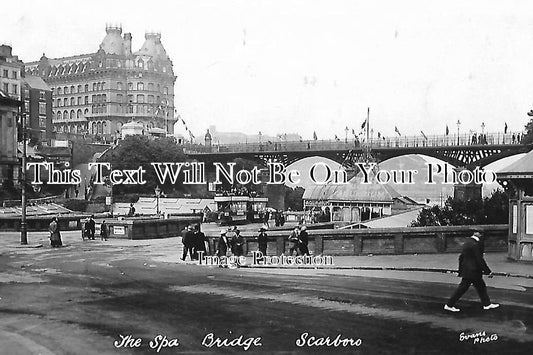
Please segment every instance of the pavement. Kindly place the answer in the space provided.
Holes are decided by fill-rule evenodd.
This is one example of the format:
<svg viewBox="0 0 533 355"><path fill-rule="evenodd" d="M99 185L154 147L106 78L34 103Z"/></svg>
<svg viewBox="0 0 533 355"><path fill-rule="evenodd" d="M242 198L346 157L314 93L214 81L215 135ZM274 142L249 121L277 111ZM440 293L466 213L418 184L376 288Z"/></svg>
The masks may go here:
<svg viewBox="0 0 533 355"><path fill-rule="evenodd" d="M458 264L458 254L452 253L445 254L412 254L390 255L338 256L332 256L333 266L313 266L310 268L349 270L382 270L447 273L457 272ZM64 231L62 234L64 247L72 248L77 246L102 245L121 247L151 247L156 261L165 262L181 262L176 256L181 254L182 250L181 237L175 238L144 240L111 239L106 242L98 240L92 241L82 241L80 231ZM507 253L499 252L485 254L485 259L495 276L513 277L533 279L533 262L517 262L508 258ZM20 245L20 234L16 232L0 232L0 251L21 251L35 249L34 252L39 252L38 248L49 249L48 232L28 232L28 245ZM255 266L251 257L247 257L245 267L284 268L296 269L309 268L309 266L285 265ZM195 265L195 262L188 262ZM173 246L169 250L168 246Z"/></svg>
<svg viewBox="0 0 533 355"><path fill-rule="evenodd" d="M20 273L11 273L0 271L0 286L4 283L29 283L41 282L42 275L58 273L52 268L32 271L44 273L25 273L24 271L36 266L44 260L60 253L73 254L81 252L88 253L93 251L112 252L112 256L103 264L94 263L95 266L111 268L111 264L117 265L131 257L126 251L135 251L135 255L142 256L140 260L147 269L156 268L158 263L185 264L184 267L196 267L197 261L182 262L179 258L182 250L181 238L142 240L112 239L105 241L98 240L82 241L80 231L63 231L62 236L64 247L60 249L52 249L49 244L48 232L28 232L28 245L20 245L20 234L15 232L0 232L0 255L15 259L14 255L26 255L25 260L34 260L20 263ZM330 276L342 277L359 276L384 279L413 281L436 287L440 284L456 285L459 281L456 274L458 258L458 254L408 254L404 255L333 256L333 266L311 266L301 267L276 265L264 267L252 266L253 258L246 258L246 264L239 268L240 273L251 276L278 275L285 277L292 275L309 276L310 280L314 277L326 279ZM520 291L523 295L533 288L533 263L524 263L507 260L507 253L487 253L485 259L497 277L485 279L488 287L503 290L496 294L495 302L502 302L507 306L533 310L533 305L505 298L506 290ZM33 340L0 327L0 348L9 349L11 354L48 354L55 353ZM198 286L186 290L198 292ZM216 266L201 266L207 268Z"/></svg>

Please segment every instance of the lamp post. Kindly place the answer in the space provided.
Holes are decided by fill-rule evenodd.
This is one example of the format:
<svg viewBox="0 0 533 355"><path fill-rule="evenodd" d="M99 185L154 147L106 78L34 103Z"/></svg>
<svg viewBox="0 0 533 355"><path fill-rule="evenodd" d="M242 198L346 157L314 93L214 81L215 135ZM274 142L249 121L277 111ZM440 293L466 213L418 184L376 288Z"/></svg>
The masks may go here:
<svg viewBox="0 0 533 355"><path fill-rule="evenodd" d="M459 132L461 123L459 119L456 124L457 124L457 145L459 145L460 140L459 136Z"/></svg>
<svg viewBox="0 0 533 355"><path fill-rule="evenodd" d="M22 151L22 159L21 166L22 164L21 178L22 182L21 191L21 205L22 209L20 230L21 234L21 245L28 245L27 236L26 209L27 205L26 194L26 154L27 156L26 147L26 114L23 112L21 118L22 122L21 126L22 132L22 144L23 142Z"/></svg>
<svg viewBox="0 0 533 355"><path fill-rule="evenodd" d="M159 205L159 199L161 195L161 191L162 192L159 186L156 186L155 190L154 190L156 198L156 214L158 215L160 214Z"/></svg>

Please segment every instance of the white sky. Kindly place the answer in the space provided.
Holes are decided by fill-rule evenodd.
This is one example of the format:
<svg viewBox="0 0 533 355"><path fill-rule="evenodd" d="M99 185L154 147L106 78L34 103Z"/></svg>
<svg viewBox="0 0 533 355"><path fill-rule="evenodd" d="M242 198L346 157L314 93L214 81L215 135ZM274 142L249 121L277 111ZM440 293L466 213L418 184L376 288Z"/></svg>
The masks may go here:
<svg viewBox="0 0 533 355"><path fill-rule="evenodd" d="M0 42L12 44L14 53L25 61L36 61L44 52L49 58L95 52L105 35L106 23L122 23L123 31L133 33L133 50L138 50L142 44L145 31L161 31L163 44L171 58L177 75L175 104L191 130L199 137L213 123L219 131L239 131L251 134L298 133L310 140L316 130L319 139L344 138L344 127L359 129L370 106L372 128L386 135L394 135L394 125L404 134L443 134L447 124L452 134L457 131L457 119L461 121L460 131L480 130L481 122L485 122L486 131L502 130L506 121L510 130L521 130L527 121L526 113L533 107L533 1L390 1L292 0L116 1L26 1L1 3Z"/></svg>

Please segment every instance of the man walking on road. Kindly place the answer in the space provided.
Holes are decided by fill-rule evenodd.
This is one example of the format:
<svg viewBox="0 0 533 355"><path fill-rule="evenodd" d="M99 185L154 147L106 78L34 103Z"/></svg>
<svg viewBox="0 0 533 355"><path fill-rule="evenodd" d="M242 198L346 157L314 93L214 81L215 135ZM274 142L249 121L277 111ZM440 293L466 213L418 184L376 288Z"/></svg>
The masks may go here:
<svg viewBox="0 0 533 355"><path fill-rule="evenodd" d="M484 310L487 310L499 307L499 304L491 303L490 299L487 293L486 285L483 279L483 274L489 275L490 279L493 274L483 258L483 235L477 230L463 245L461 254L459 257L459 271L458 276L463 278L457 289L452 296L444 306L444 309L451 312L457 312L461 311L454 305L469 288L472 283L477 291L481 300Z"/></svg>

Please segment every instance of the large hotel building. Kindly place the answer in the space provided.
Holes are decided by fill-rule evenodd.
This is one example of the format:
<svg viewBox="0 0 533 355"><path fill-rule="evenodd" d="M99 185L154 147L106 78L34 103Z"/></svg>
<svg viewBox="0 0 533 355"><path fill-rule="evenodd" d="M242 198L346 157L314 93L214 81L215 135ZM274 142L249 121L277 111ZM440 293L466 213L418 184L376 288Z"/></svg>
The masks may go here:
<svg viewBox="0 0 533 355"><path fill-rule="evenodd" d="M139 51L132 52L132 36L129 32L122 35L122 27L106 26L106 35L96 53L51 59L43 55L38 62L26 63L26 73L39 76L48 84L53 94L53 122L55 131L72 137L90 135L109 142L119 136L123 125L132 121L142 123L145 134L157 130L172 133L175 121L174 114L174 85L176 78L173 72L173 65L161 42L161 35L157 33L146 33L144 42Z"/></svg>

